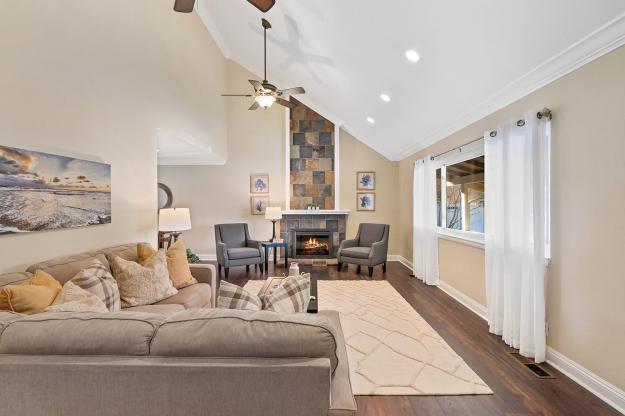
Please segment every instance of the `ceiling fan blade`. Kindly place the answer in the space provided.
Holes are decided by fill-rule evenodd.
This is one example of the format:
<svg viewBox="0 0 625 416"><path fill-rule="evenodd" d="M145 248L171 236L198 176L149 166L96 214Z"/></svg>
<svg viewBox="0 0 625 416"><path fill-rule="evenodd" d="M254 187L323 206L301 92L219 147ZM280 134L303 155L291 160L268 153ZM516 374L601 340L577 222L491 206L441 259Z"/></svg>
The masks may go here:
<svg viewBox="0 0 625 416"><path fill-rule="evenodd" d="M277 98L276 101L276 103L281 105L292 109L293 108L297 107L297 105L289 101L285 100L281 98Z"/></svg>
<svg viewBox="0 0 625 416"><path fill-rule="evenodd" d="M258 102L254 101L254 102L250 108L247 110L255 110L259 108L259 106Z"/></svg>
<svg viewBox="0 0 625 416"><path fill-rule="evenodd" d="M260 82L256 80L249 80L250 84L254 87L255 91L264 91L264 89L261 82Z"/></svg>
<svg viewBox="0 0 625 416"><path fill-rule="evenodd" d="M284 95L305 94L305 89L302 87L294 87L296 88L291 88L283 90L282 89L279 94Z"/></svg>
<svg viewBox="0 0 625 416"><path fill-rule="evenodd" d="M185 13L189 13L193 12L195 1L196 0L175 0L174 9L177 12Z"/></svg>
<svg viewBox="0 0 625 416"><path fill-rule="evenodd" d="M221 96L226 97L251 97L254 95L248 94L221 94Z"/></svg>
<svg viewBox="0 0 625 416"><path fill-rule="evenodd" d="M248 0L249 3L253 5L257 8L264 13L265 13L271 9L275 4L275 0Z"/></svg>

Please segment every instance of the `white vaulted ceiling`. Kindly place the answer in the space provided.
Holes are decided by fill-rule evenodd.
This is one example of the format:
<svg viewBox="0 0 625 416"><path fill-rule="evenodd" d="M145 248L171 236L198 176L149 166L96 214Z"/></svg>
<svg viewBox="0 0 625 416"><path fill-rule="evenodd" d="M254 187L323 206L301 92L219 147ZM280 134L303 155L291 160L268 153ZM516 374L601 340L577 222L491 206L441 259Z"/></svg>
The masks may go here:
<svg viewBox="0 0 625 416"><path fill-rule="evenodd" d="M303 86L307 92L302 101L340 125L358 138L390 159L400 159L483 117L613 48L625 43L625 0L526 0L522 1L478 0L427 1L423 0L277 0L273 9L264 16L273 24L268 37L268 79L280 88ZM260 20L264 15L244 0L200 0L198 12L226 56L262 77L262 35ZM422 59L416 63L409 62L404 55L407 49L416 50ZM381 93L390 95L390 103L380 100ZM367 116L375 119L374 125L367 121ZM250 91L223 91L233 93Z"/></svg>

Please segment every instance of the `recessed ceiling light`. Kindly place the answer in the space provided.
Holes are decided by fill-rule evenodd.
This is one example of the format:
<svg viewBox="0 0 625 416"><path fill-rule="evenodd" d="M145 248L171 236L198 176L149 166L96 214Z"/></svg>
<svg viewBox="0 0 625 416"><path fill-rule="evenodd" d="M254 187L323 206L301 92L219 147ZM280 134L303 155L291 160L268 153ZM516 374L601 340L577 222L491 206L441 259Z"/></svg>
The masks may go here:
<svg viewBox="0 0 625 416"><path fill-rule="evenodd" d="M390 102L391 99L389 95L382 93L384 94L380 94L380 99L385 102Z"/></svg>
<svg viewBox="0 0 625 416"><path fill-rule="evenodd" d="M406 58L410 61L413 62L418 62L420 59L420 57L418 53L414 50L407 50L405 54Z"/></svg>
<svg viewBox="0 0 625 416"><path fill-rule="evenodd" d="M366 119L370 124L374 124L375 123L375 119L371 117L367 117Z"/></svg>

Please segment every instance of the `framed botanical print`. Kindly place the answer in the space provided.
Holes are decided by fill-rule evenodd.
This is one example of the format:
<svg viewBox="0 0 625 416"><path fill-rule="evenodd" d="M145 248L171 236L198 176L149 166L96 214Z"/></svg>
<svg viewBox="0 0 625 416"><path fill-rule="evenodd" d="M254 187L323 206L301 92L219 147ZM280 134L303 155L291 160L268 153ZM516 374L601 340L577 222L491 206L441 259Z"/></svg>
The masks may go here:
<svg viewBox="0 0 625 416"><path fill-rule="evenodd" d="M266 210L267 206L269 206L269 196L251 196L251 211L252 215L264 215Z"/></svg>
<svg viewBox="0 0 625 416"><path fill-rule="evenodd" d="M366 191L375 190L375 172L357 172L357 190L362 191Z"/></svg>
<svg viewBox="0 0 625 416"><path fill-rule="evenodd" d="M251 174L250 177L250 193L256 194L259 193L269 193L269 174Z"/></svg>
<svg viewBox="0 0 625 416"><path fill-rule="evenodd" d="M357 211L375 211L375 193L371 192L357 192Z"/></svg>

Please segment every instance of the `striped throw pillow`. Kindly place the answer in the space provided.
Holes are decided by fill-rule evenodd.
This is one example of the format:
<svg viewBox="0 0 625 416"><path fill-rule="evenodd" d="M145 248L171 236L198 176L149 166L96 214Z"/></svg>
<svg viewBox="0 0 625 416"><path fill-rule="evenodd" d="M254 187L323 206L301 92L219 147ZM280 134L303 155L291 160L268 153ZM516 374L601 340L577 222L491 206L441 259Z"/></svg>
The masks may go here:
<svg viewBox="0 0 625 416"><path fill-rule="evenodd" d="M262 310L262 301L257 295L253 294L241 287L224 281L220 282L218 301L217 304L217 308L248 310Z"/></svg>
<svg viewBox="0 0 625 416"><path fill-rule="evenodd" d="M306 312L310 298L310 274L303 274L299 276L290 276L285 278L280 285L262 299L263 303L263 309L281 313L291 313Z"/></svg>
<svg viewBox="0 0 625 416"><path fill-rule="evenodd" d="M71 280L73 284L97 296L106 306L109 311L113 312L121 310L121 306L120 295L117 283L106 266L96 258L89 266L76 274Z"/></svg>

